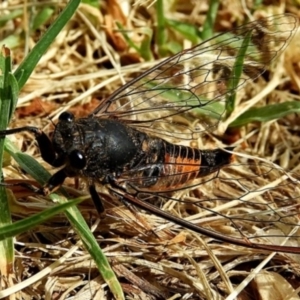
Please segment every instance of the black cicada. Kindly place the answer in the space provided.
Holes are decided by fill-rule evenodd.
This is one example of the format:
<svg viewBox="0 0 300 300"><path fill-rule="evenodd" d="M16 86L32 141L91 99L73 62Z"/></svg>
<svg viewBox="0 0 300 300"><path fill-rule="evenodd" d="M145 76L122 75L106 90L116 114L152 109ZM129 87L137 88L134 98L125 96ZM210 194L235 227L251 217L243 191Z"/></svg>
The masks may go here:
<svg viewBox="0 0 300 300"><path fill-rule="evenodd" d="M299 239L299 230L298 205L300 194L292 177L287 176L282 170L271 163L263 162L245 155L239 155L235 147L226 147L209 150L198 149L193 144L200 135L214 128L225 115L228 99L234 95L238 89L259 77L276 57L281 54L292 37L297 26L297 18L292 15L279 15L246 24L227 33L218 35L192 48L181 52L167 59L138 76L114 92L97 107L94 112L86 117L77 119L69 112L62 112L51 140L39 128L27 126L0 132L1 137L11 134L26 131L32 132L36 137L43 159L52 166L60 168L39 191L46 195L52 192L62 185L67 177L79 177L87 181L92 199L100 213L104 210L101 199L96 189L97 184L108 185L112 195L146 210L184 227L217 239L244 246L270 250L300 253L300 248L278 245L272 245L268 238L271 234L268 230L269 223L279 228L276 236ZM181 202L192 207L195 212L205 211L220 223L230 222L236 230L227 236L215 229L213 221L209 223L209 227L192 223L160 209L158 205L170 200ZM242 47L247 47L242 64L242 74L236 78L235 70ZM235 208L235 214L222 214L222 205L230 201ZM183 193L179 196L178 191L199 188L198 197L188 197ZM249 224L254 223L258 226L255 231ZM243 42L246 37L249 41L246 46ZM196 123L185 121L199 119ZM233 88L232 81L237 83Z"/></svg>

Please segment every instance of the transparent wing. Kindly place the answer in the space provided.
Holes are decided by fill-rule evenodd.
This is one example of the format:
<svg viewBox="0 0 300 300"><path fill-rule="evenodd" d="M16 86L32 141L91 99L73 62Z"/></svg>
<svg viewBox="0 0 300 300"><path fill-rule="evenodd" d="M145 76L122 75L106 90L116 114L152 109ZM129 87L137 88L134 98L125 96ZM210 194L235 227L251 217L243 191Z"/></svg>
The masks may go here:
<svg viewBox="0 0 300 300"><path fill-rule="evenodd" d="M168 118L191 110L201 116L203 125L206 129L217 124L224 113L227 99L231 96L248 81L256 79L281 52L286 46L293 35L298 22L295 16L286 14L274 16L249 23L226 33L220 34L192 48L181 52L165 60L154 67L146 71L120 88L96 108L92 115L98 115L102 118L119 118L138 127L142 127L144 131L154 134L158 133L160 137L173 137L183 139L190 139L193 135L193 129L182 130L181 126L168 129L163 125L169 122ZM235 74L235 69L242 66L242 75L238 78ZM239 63L240 56L244 56L243 60ZM246 47L245 56L241 53ZM244 43L246 37L250 42ZM237 80L237 85L231 85ZM173 118L172 123L177 121ZM177 122L181 124L181 119Z"/></svg>
<svg viewBox="0 0 300 300"><path fill-rule="evenodd" d="M300 224L299 211L300 199L299 176L291 173L287 174L284 170L269 163L260 162L254 158L245 163L237 162L223 168L218 172L196 180L174 191L171 187L162 191L155 191L145 188L139 188L137 183L141 182L141 178L126 178L126 172L119 180L120 184L126 184L129 191L128 200L137 205L148 210L149 204L155 205L153 213L184 227L219 240L248 247L295 253L300 253ZM170 219L164 215L165 210L176 219ZM173 178L182 176L190 174L172 174Z"/></svg>

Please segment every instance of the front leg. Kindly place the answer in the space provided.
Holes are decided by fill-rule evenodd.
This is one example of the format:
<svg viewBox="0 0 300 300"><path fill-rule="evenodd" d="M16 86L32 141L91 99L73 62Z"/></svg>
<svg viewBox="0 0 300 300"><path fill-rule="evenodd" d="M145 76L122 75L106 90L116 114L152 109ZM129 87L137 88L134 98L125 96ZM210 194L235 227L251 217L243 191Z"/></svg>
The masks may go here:
<svg viewBox="0 0 300 300"><path fill-rule="evenodd" d="M8 135L17 133L25 131L33 133L38 144L43 160L49 164L54 167L58 167L62 166L65 162L64 156L58 156L54 149L51 141L47 135L43 131L36 127L26 126L24 127L0 131L0 138ZM67 174L64 169L62 169L50 177L47 183L43 188L37 189L31 185L31 187L27 184L3 184L9 186L22 186L28 188L28 189L43 195L48 195L59 188L67 177Z"/></svg>
<svg viewBox="0 0 300 300"><path fill-rule="evenodd" d="M0 131L0 138L9 135L25 131L33 133L38 144L43 160L47 162L49 164L54 167L59 167L63 165L64 163L64 157L58 156L57 155L53 147L52 141L49 138L43 131L36 127L28 126L23 127Z"/></svg>
<svg viewBox="0 0 300 300"><path fill-rule="evenodd" d="M0 182L0 186L11 187L22 187L27 189L28 190L40 195L47 196L53 192L60 188L67 176L64 169L57 171L54 175L52 175L46 184L42 187L38 188L34 185L28 183L22 182L6 183L8 182Z"/></svg>
<svg viewBox="0 0 300 300"><path fill-rule="evenodd" d="M46 196L55 191L61 186L66 178L67 177L68 177L65 171L65 169L61 169L53 175L52 175L48 181L45 186L39 189L38 193L42 194Z"/></svg>

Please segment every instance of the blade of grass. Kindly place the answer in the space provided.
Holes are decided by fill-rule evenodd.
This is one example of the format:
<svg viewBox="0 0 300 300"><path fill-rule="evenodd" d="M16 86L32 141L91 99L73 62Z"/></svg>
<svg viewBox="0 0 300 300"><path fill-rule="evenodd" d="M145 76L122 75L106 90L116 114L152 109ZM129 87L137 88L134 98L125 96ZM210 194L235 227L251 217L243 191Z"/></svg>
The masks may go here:
<svg viewBox="0 0 300 300"><path fill-rule="evenodd" d="M145 61L149 61L152 59L151 44L152 34L152 30L149 28L145 28L144 31L145 36L143 42L142 42L140 47L137 46L128 35L126 32L126 31L120 22L116 22L116 24L121 33L129 46L130 47L134 49Z"/></svg>
<svg viewBox="0 0 300 300"><path fill-rule="evenodd" d="M0 237L0 241L5 239L10 238L27 231L38 225L44 223L48 219L54 216L72 206L76 205L85 200L82 196L81 198L73 199L63 203L54 206L34 215L21 220L17 221L12 224L8 224L1 227Z"/></svg>
<svg viewBox="0 0 300 300"><path fill-rule="evenodd" d="M251 30L245 37L243 41L242 46L240 47L231 72L227 86L227 88L229 91L226 98L226 111L227 117L231 114L234 109L235 105L236 93L237 86L238 88L240 78L243 71L244 62L245 56L247 52L248 46L250 42L252 34Z"/></svg>
<svg viewBox="0 0 300 300"><path fill-rule="evenodd" d="M135 49L136 52L140 53L140 49L139 48L130 38L126 32L126 31L120 22L117 21L116 24L121 33L129 46L130 47L134 49Z"/></svg>
<svg viewBox="0 0 300 300"><path fill-rule="evenodd" d="M294 113L300 113L300 101L290 101L288 102L280 103L257 108L253 108L248 110L237 118L237 119L228 126L233 127L238 127L246 125L252 122L265 122L277 119L284 117L289 114Z"/></svg>
<svg viewBox="0 0 300 300"><path fill-rule="evenodd" d="M204 40L205 40L212 37L213 35L213 31L215 22L217 15L219 4L220 1L218 0L211 0L209 3L209 9L207 13L206 19L203 25L203 28L201 34L199 35L203 41Z"/></svg>
<svg viewBox="0 0 300 300"><path fill-rule="evenodd" d="M4 12L0 17L0 27L4 26L5 23L9 21L13 20L23 15L23 13L24 13L22 9L17 9L13 11L8 14L4 14Z"/></svg>
<svg viewBox="0 0 300 300"><path fill-rule="evenodd" d="M18 92L18 86L16 81L14 77L11 72L11 59L10 50L3 46L1 50L0 57L0 78L1 76L0 85L0 129L5 129L7 126L11 117L13 109L16 105ZM0 273L7 278L9 275L13 274L14 251L13 242L12 238L8 238L0 242L0 255L1 259L0 266ZM2 186L0 186L0 209L1 213L0 224L0 228L12 222L9 207L7 194L5 188ZM2 166L3 162L4 139L0 139L0 166ZM2 182L3 175L1 169L0 180Z"/></svg>
<svg viewBox="0 0 300 300"><path fill-rule="evenodd" d="M200 43L199 42L199 35L201 34L197 28L196 26L187 23L174 20L166 19L165 20L167 25L172 28L178 32L184 37L189 40L194 44Z"/></svg>
<svg viewBox="0 0 300 300"><path fill-rule="evenodd" d="M146 61L150 61L154 58L153 57L151 49L151 44L153 33L152 29L150 28L144 28L143 30L145 35L140 47L140 51L141 55L144 59Z"/></svg>
<svg viewBox="0 0 300 300"><path fill-rule="evenodd" d="M22 41L20 34L14 34L10 35L4 39L0 41L0 47L4 46L4 45L11 49L12 49L20 45Z"/></svg>
<svg viewBox="0 0 300 300"><path fill-rule="evenodd" d="M102 3L98 0L82 0L82 4L83 3L87 4L98 9L100 9L100 3Z"/></svg>
<svg viewBox="0 0 300 300"><path fill-rule="evenodd" d="M163 0L157 0L156 5L156 9L157 17L156 15L157 21L156 40L156 45L158 46L158 50L159 54L163 57L167 55L167 52L165 48L166 41L165 28L165 24L164 9Z"/></svg>
<svg viewBox="0 0 300 300"><path fill-rule="evenodd" d="M174 40L168 41L167 39L166 30L167 22L164 13L164 9L163 0L157 0L156 5L156 16L157 20L156 37L156 44L158 48L158 52L161 57L165 57L171 54L173 55L183 50L181 44Z"/></svg>
<svg viewBox="0 0 300 300"><path fill-rule="evenodd" d="M47 170L43 167L31 156L27 155L28 154L21 152L9 139L5 139L5 151L9 153L11 155L21 168L23 170L27 173L31 175L40 185L44 185L49 179L51 175Z"/></svg>
<svg viewBox="0 0 300 300"><path fill-rule="evenodd" d="M53 8L49 7L46 7L44 8L38 12L33 21L32 27L31 30L36 30L39 28L49 20L53 14L55 10Z"/></svg>
<svg viewBox="0 0 300 300"><path fill-rule="evenodd" d="M3 46L1 51L0 58L0 62L1 78L0 82L1 86L0 85L1 91L0 97L1 103L1 110L0 127L5 129L7 126L13 113L16 106L19 92L19 88L16 80L12 73L10 50L7 47Z"/></svg>

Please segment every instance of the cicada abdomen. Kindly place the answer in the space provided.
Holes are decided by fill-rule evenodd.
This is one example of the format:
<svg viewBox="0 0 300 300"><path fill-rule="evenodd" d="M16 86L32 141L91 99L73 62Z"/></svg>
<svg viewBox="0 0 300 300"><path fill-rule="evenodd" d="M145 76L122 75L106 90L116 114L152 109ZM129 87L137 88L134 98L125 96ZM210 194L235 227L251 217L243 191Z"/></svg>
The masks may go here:
<svg viewBox="0 0 300 300"><path fill-rule="evenodd" d="M136 170L139 180L137 185L141 188L147 188L150 190L159 192L166 191L173 191L184 187L192 181L219 171L223 167L231 163L233 159L233 154L229 151L233 150L233 147L228 147L225 149L221 149L203 150L186 146L173 144L161 139L152 139L150 138L144 142L142 146L144 149L147 157L145 161L137 163L138 167L141 171ZM134 172L130 172L132 177L135 177Z"/></svg>

